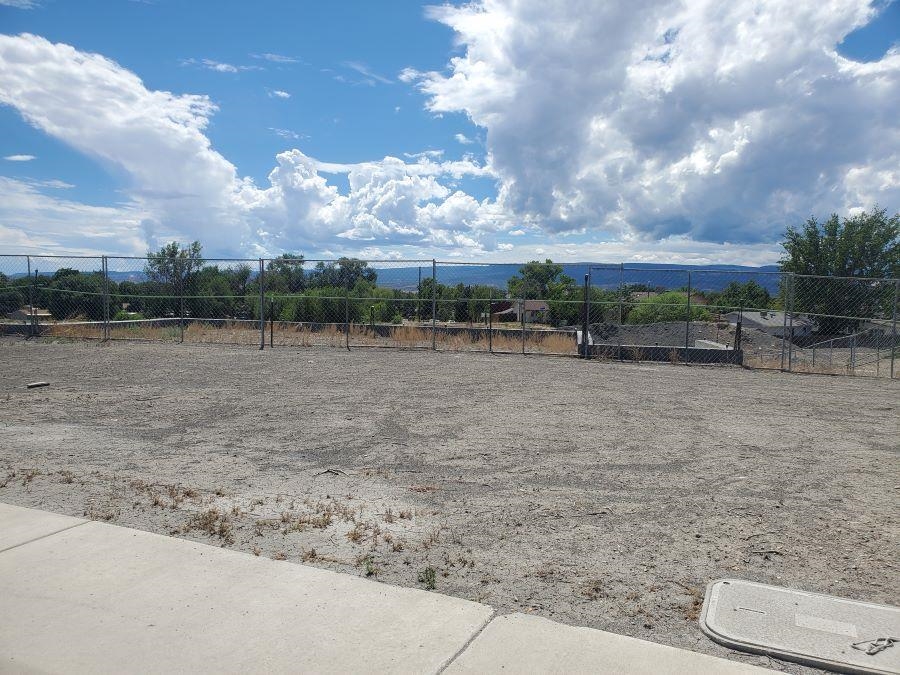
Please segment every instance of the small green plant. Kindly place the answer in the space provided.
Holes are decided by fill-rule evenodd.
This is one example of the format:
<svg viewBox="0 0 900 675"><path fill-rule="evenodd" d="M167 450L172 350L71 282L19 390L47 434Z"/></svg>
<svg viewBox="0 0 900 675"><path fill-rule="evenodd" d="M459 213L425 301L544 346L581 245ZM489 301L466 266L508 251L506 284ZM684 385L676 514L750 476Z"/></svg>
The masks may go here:
<svg viewBox="0 0 900 675"><path fill-rule="evenodd" d="M426 590L435 590L436 586L436 571L433 567L429 566L419 573L418 580L419 582L424 584Z"/></svg>
<svg viewBox="0 0 900 675"><path fill-rule="evenodd" d="M370 577L377 576L378 570L374 563L372 556L366 556L363 561L365 569L365 573L366 577Z"/></svg>
<svg viewBox="0 0 900 675"><path fill-rule="evenodd" d="M113 321L141 320L145 318L143 314L135 312L130 312L123 310L119 310L113 317Z"/></svg>

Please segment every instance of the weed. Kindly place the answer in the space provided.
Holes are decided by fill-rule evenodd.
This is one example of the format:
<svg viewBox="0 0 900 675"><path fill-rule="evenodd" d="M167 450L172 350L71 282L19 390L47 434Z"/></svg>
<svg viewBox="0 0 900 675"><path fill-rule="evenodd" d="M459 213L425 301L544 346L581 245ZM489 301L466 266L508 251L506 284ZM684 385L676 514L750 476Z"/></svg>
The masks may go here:
<svg viewBox="0 0 900 675"><path fill-rule="evenodd" d="M365 568L365 576L368 577L377 576L378 570L371 555L367 555L362 558L357 562L363 564Z"/></svg>
<svg viewBox="0 0 900 675"><path fill-rule="evenodd" d="M16 477L16 471L8 471L7 475L0 483L0 488L5 488L9 483L12 479Z"/></svg>
<svg viewBox="0 0 900 675"><path fill-rule="evenodd" d="M73 472L67 470L63 470L59 472L62 477L62 483L66 484L70 484L74 483L74 476Z"/></svg>
<svg viewBox="0 0 900 675"><path fill-rule="evenodd" d="M37 476L41 474L41 473L37 468L27 470L23 477L22 485L24 486L31 482Z"/></svg>
<svg viewBox="0 0 900 675"><path fill-rule="evenodd" d="M326 511L320 515L309 519L309 524L316 528L321 529L326 529L332 522L333 517L331 511Z"/></svg>
<svg viewBox="0 0 900 675"><path fill-rule="evenodd" d="M214 492L215 496L221 497L225 496L226 492L223 488L216 488Z"/></svg>
<svg viewBox="0 0 900 675"><path fill-rule="evenodd" d="M273 559L276 560L282 561L287 559L287 555L282 551L278 551L280 552L276 552L273 556Z"/></svg>
<svg viewBox="0 0 900 675"><path fill-rule="evenodd" d="M418 582L424 584L426 590L434 590L436 587L436 571L433 567L429 566L421 571L418 576Z"/></svg>
<svg viewBox="0 0 900 675"><path fill-rule="evenodd" d="M534 576L542 580L546 580L552 577L558 573L557 569L551 565L547 564L543 564L535 571Z"/></svg>
<svg viewBox="0 0 900 675"><path fill-rule="evenodd" d="M320 558L315 549L310 549L307 551L303 551L301 554L301 560L305 562L313 562Z"/></svg>
<svg viewBox="0 0 900 675"><path fill-rule="evenodd" d="M354 527L346 533L346 537L353 543L359 543L362 539L364 535L367 528L364 523L357 523Z"/></svg>
<svg viewBox="0 0 900 675"><path fill-rule="evenodd" d="M403 541L398 539L398 540L393 541L392 546L392 552L399 552L403 551L405 546Z"/></svg>
<svg viewBox="0 0 900 675"><path fill-rule="evenodd" d="M439 542L440 538L440 532L441 528L436 528L430 532L422 542L422 548L426 550L430 548L435 544Z"/></svg>
<svg viewBox="0 0 900 675"><path fill-rule="evenodd" d="M405 519L410 520L413 518L413 514L411 510L407 509L405 510L401 510L398 515L400 519Z"/></svg>
<svg viewBox="0 0 900 675"><path fill-rule="evenodd" d="M104 510L95 510L92 504L84 513L85 516L92 520L97 520L110 521L114 519L119 515L118 510L111 508Z"/></svg>
<svg viewBox="0 0 900 675"><path fill-rule="evenodd" d="M419 493L425 493L434 492L438 490L438 486L430 484L423 485L414 485L409 488L411 491Z"/></svg>
<svg viewBox="0 0 900 675"><path fill-rule="evenodd" d="M185 527L185 531L194 530L199 530L205 532L211 536L217 536L226 543L230 544L234 542L234 538L232 524L226 514L221 514L218 510L213 508L194 515L189 521Z"/></svg>
<svg viewBox="0 0 900 675"><path fill-rule="evenodd" d="M581 594L591 600L596 600L607 597L600 580L590 580L581 587Z"/></svg>
<svg viewBox="0 0 900 675"><path fill-rule="evenodd" d="M703 603L703 594L695 587L682 585L690 598L689 603L684 609L684 615L686 619L693 622L699 619Z"/></svg>
<svg viewBox="0 0 900 675"><path fill-rule="evenodd" d="M393 512L391 508L388 508L385 512L383 517L385 522L388 523L393 523L394 521L394 516Z"/></svg>
<svg viewBox="0 0 900 675"><path fill-rule="evenodd" d="M254 556L260 556L261 552L260 548L256 546L252 547L252 552Z"/></svg>

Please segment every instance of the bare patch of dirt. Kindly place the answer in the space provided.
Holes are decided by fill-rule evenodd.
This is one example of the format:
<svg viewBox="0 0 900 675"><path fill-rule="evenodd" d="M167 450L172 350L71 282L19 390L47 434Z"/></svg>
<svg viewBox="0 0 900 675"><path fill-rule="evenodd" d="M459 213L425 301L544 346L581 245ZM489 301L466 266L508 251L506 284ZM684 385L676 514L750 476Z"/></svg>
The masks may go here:
<svg viewBox="0 0 900 675"><path fill-rule="evenodd" d="M59 343L0 338L0 501L92 518L245 551L487 602L502 611L521 611L795 672L805 669L723 649L703 637L696 622L706 583L722 577L735 577L897 605L900 571L896 560L900 463L900 381L793 375L733 368L587 362L571 359L359 349L353 351L286 347L267 350L207 345ZM26 390L25 382L49 380L48 388Z"/></svg>

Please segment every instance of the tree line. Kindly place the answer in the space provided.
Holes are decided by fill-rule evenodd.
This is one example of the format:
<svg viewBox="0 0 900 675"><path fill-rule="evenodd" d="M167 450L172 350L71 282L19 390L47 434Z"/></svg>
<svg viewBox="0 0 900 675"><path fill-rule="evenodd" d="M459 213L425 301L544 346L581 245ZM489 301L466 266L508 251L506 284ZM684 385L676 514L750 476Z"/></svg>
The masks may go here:
<svg viewBox="0 0 900 675"><path fill-rule="evenodd" d="M848 317L890 316L894 300L892 285L862 279L900 277L900 215L877 209L841 219L835 214L822 224L812 217L801 228L788 227L784 236L781 270L797 274L835 277L828 280L797 278L791 285L787 276L774 296L756 281L732 282L719 291L692 289L688 303L688 290L630 284L610 289L590 287L591 321L643 323L686 320L709 321L718 313L740 309L783 309L789 304L795 311L823 315L819 332L837 332L853 328L859 321ZM301 254L288 253L267 262L264 272L265 313L277 320L293 322L394 322L431 320L433 298L436 321L485 322L498 298L537 298L547 303L537 320L552 326L569 326L581 323L585 289L550 260L525 263L506 283L506 288L477 284L442 284L427 276L412 291L378 286L378 273L365 261L348 257L310 265ZM174 242L148 253L141 281L106 279L101 272L83 272L66 267L34 278L8 278L0 272L0 313L6 314L26 305L33 294L36 307L45 308L58 320L79 318L95 321L104 319L104 295L109 295L112 318L116 320L175 317L245 320L259 320L260 274L248 264L222 266L205 262L200 242L183 245Z"/></svg>

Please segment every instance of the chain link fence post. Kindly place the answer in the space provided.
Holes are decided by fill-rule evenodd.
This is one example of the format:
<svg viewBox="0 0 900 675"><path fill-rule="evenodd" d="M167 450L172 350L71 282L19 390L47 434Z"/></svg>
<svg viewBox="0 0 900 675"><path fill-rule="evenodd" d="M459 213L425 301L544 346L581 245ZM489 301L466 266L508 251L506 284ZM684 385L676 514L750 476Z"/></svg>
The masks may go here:
<svg viewBox="0 0 900 675"><path fill-rule="evenodd" d="M488 337L489 353L493 353L493 320L492 322L493 314L493 301L490 297L488 300ZM489 293L489 295L493 295L493 293Z"/></svg>
<svg viewBox="0 0 900 675"><path fill-rule="evenodd" d="M588 335L590 335L591 323L591 275L590 270L584 276L584 301L583 306L584 316L581 321L581 357L586 360L590 358L590 352L588 349Z"/></svg>
<svg viewBox="0 0 900 675"><path fill-rule="evenodd" d="M180 279L177 283L177 290L179 305L179 325L180 335L179 340L183 345L184 339L184 281Z"/></svg>
<svg viewBox="0 0 900 675"><path fill-rule="evenodd" d="M792 372L793 363L794 331L795 296L796 280L796 275L792 275L790 290L790 305L788 333L788 359L787 368L788 372Z"/></svg>
<svg viewBox="0 0 900 675"><path fill-rule="evenodd" d="M26 340L31 338L33 328L32 321L32 317L34 302L34 286L32 281L31 268L31 257L26 255L27 261L27 271L29 282L28 286L29 292L29 307L28 318L26 321Z"/></svg>
<svg viewBox="0 0 900 675"><path fill-rule="evenodd" d="M619 312L617 331L617 352L618 360L623 361L622 344L622 337L624 322L624 307L623 307L625 288L625 272L624 263L620 263L620 278L618 291L619 301L618 314Z"/></svg>
<svg viewBox="0 0 900 675"><path fill-rule="evenodd" d="M434 258L432 261L432 350L436 351L436 319L437 297L436 261Z"/></svg>
<svg viewBox="0 0 900 675"><path fill-rule="evenodd" d="M264 350L265 346L265 270L264 259L260 258L259 261L259 308L260 350Z"/></svg>
<svg viewBox="0 0 900 675"><path fill-rule="evenodd" d="M345 288L344 305L345 313L344 324L345 342L345 346L348 351L350 350L350 341L349 300L349 284Z"/></svg>
<svg viewBox="0 0 900 675"><path fill-rule="evenodd" d="M105 342L109 339L110 331L110 306L109 285L108 262L107 256L103 255L102 260L103 290L103 322L101 330L101 341Z"/></svg>
<svg viewBox="0 0 900 675"><path fill-rule="evenodd" d="M791 291L793 284L793 273L788 273L785 278L783 312L782 338L781 343L781 357L780 370L784 373L786 364L787 336L787 319L790 308L791 296Z"/></svg>
<svg viewBox="0 0 900 675"><path fill-rule="evenodd" d="M890 378L894 379L895 360L897 348L897 325L898 303L898 295L900 295L900 279L896 279L894 283L893 303L892 314L892 328L891 351L890 374Z"/></svg>
<svg viewBox="0 0 900 675"><path fill-rule="evenodd" d="M37 301L37 297L39 270L35 268L33 277L32 288L32 301L29 309L31 329L30 329L32 337L36 337L40 334L38 321L39 321L37 310L34 303Z"/></svg>
<svg viewBox="0 0 900 675"><path fill-rule="evenodd" d="M526 353L525 338L525 299L523 298L519 300L520 325L521 329L521 351L523 355Z"/></svg>
<svg viewBox="0 0 900 675"><path fill-rule="evenodd" d="M687 311L685 333L685 350L689 349L690 345L691 310L692 279L691 271L687 271L687 300L686 307ZM684 355L687 359L687 354Z"/></svg>

